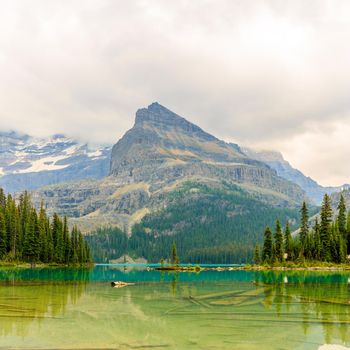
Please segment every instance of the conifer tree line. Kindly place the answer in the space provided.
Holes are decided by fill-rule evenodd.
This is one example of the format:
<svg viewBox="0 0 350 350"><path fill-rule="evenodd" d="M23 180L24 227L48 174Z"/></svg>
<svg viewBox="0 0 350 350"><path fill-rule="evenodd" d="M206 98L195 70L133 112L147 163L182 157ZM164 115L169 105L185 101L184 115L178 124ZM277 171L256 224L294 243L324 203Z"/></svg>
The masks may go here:
<svg viewBox="0 0 350 350"><path fill-rule="evenodd" d="M91 262L90 249L81 232L75 227L70 231L68 227L67 218L61 218L55 213L51 220L47 215L43 203L38 211L33 207L28 192L22 193L17 201L8 193L7 197L0 187L0 261L18 261L34 263L40 262L45 263L72 264L85 264Z"/></svg>
<svg viewBox="0 0 350 350"><path fill-rule="evenodd" d="M267 226L264 233L264 241L261 253L258 244L255 248L254 255L254 262L257 264L263 263L271 264L286 261L313 261L342 263L347 262L347 258L350 253L350 210L348 213L343 195L340 196L340 200L337 207L337 212L333 214L330 195L325 194L321 208L320 215L314 221L313 226L310 225L309 214L307 204L303 202L300 212L301 216L298 234L292 237L288 221L283 232L279 219L276 222L276 226L274 232Z"/></svg>

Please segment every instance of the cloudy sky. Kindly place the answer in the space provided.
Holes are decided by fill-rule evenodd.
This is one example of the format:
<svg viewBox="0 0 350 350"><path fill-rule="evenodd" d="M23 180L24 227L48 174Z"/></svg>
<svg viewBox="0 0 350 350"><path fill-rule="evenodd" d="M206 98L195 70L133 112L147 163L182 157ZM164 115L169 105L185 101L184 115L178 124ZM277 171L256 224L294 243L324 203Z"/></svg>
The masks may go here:
<svg viewBox="0 0 350 350"><path fill-rule="evenodd" d="M101 0L0 0L0 130L12 129L39 136L55 133L60 133L97 143L115 142L133 123L135 110L157 101L223 139L261 148L280 150L292 164L324 185L339 185L350 180L350 2L333 0L250 1L242 0L135 1Z"/></svg>

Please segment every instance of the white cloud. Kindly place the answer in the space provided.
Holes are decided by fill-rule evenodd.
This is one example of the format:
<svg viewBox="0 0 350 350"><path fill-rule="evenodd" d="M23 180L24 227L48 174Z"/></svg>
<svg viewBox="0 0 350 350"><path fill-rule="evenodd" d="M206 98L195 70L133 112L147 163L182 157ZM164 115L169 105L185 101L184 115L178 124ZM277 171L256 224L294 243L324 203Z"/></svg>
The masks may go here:
<svg viewBox="0 0 350 350"><path fill-rule="evenodd" d="M275 1L204 0L178 1L58 0L54 2L42 0L0 1L0 128L17 130L36 135L62 133L96 142L114 142L132 125L136 109L157 101L195 122L205 129L220 137L250 144L262 144L281 149L291 163L325 184L349 182L350 165L344 159L349 148L345 132L349 128L350 108L350 5L348 1L305 0ZM327 131L330 124L335 132ZM326 135L328 148L324 148Z"/></svg>

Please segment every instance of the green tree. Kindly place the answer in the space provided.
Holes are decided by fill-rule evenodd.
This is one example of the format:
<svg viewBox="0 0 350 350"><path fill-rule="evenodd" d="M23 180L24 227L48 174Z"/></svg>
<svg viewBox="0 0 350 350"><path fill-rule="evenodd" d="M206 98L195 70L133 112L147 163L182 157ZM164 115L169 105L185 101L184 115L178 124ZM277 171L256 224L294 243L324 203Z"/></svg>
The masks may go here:
<svg viewBox="0 0 350 350"><path fill-rule="evenodd" d="M337 209L338 209L337 224L338 222L339 233L344 237L342 238L346 238L347 232L347 217L345 201L342 193L340 196L340 200Z"/></svg>
<svg viewBox="0 0 350 350"><path fill-rule="evenodd" d="M321 260L326 261L331 261L330 241L331 231L332 215L331 198L325 193L321 209L321 215L320 213L321 218L320 229L321 251Z"/></svg>
<svg viewBox="0 0 350 350"><path fill-rule="evenodd" d="M36 210L32 209L29 217L26 223L24 239L23 250L23 255L29 262L34 263L38 261L39 255L38 229L38 220Z"/></svg>
<svg viewBox="0 0 350 350"><path fill-rule="evenodd" d="M262 254L262 262L265 263L271 263L273 258L273 247L272 234L271 229L267 226L264 233L264 240Z"/></svg>
<svg viewBox="0 0 350 350"><path fill-rule="evenodd" d="M257 265L261 264L260 263L260 253L259 246L260 245L256 244L254 252L254 263Z"/></svg>
<svg viewBox="0 0 350 350"><path fill-rule="evenodd" d="M284 249L283 234L280 222L279 220L276 220L275 242L275 257L276 261L281 262L283 261L284 255Z"/></svg>
<svg viewBox="0 0 350 350"><path fill-rule="evenodd" d="M318 222L318 218L316 218L314 227L313 232L313 239L314 243L313 248L313 257L316 261L320 261L321 257L321 247L320 230L320 226Z"/></svg>
<svg viewBox="0 0 350 350"><path fill-rule="evenodd" d="M309 233L309 218L308 209L305 201L304 201L301 208L301 219L299 235L301 244L301 254L304 255L306 240L307 237Z"/></svg>
<svg viewBox="0 0 350 350"><path fill-rule="evenodd" d="M173 241L171 252L171 264L179 264L179 259L177 253L177 249L175 241Z"/></svg>
<svg viewBox="0 0 350 350"><path fill-rule="evenodd" d="M6 225L5 218L4 214L0 211L0 260L4 258L6 256L7 250L7 238Z"/></svg>
<svg viewBox="0 0 350 350"><path fill-rule="evenodd" d="M293 245L291 233L289 225L289 223L287 220L284 234L284 246L285 252L287 255L287 260L292 260L293 258L293 256L292 251L293 253L292 247Z"/></svg>

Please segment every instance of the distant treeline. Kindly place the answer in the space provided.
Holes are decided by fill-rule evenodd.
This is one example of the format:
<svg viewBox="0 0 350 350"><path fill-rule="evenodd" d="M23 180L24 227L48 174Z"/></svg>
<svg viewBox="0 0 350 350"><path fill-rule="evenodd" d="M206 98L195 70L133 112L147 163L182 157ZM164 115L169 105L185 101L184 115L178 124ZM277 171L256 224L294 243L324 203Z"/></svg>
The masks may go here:
<svg viewBox="0 0 350 350"><path fill-rule="evenodd" d="M276 226L273 234L270 227L266 227L264 235L264 241L261 256L258 245L256 245L254 259L256 264L263 263L271 264L286 261L294 261L298 262L309 261L313 261L343 263L347 261L347 256L350 252L350 212L347 211L343 195L340 196L340 200L337 207L337 214L334 221L330 197L326 194L324 197L320 214L314 221L313 227L310 227L309 212L308 208L305 202L303 203L300 211L301 215L300 223L300 227L296 236L292 237L288 222L283 233L279 220L276 221Z"/></svg>
<svg viewBox="0 0 350 350"><path fill-rule="evenodd" d="M66 218L61 218L56 214L54 214L52 220L48 217L42 204L39 212L34 208L27 192L22 193L17 201L10 195L5 195L4 191L0 187L0 261L18 261L34 263L40 262L45 263L72 264L85 264L91 262L90 250L80 231L75 226L70 232L69 230Z"/></svg>

